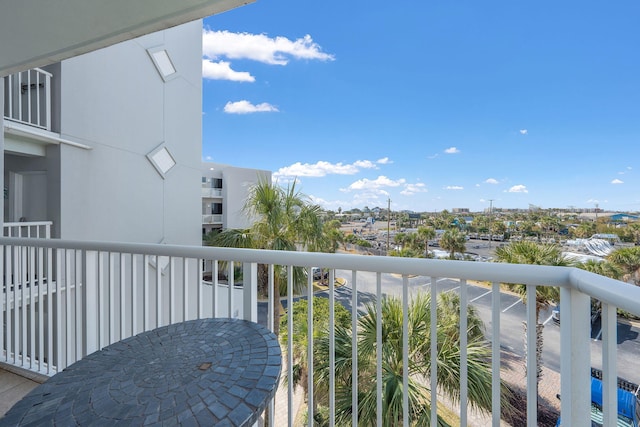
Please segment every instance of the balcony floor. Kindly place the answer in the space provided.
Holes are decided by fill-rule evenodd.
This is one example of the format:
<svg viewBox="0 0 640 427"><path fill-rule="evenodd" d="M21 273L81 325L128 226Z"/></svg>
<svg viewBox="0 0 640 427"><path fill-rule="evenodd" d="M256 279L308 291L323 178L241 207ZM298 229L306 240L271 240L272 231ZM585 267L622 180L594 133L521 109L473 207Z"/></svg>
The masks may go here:
<svg viewBox="0 0 640 427"><path fill-rule="evenodd" d="M2 418L10 408L29 392L47 379L45 376L33 373L27 371L19 370L20 374L15 373L19 371L15 368L0 364L0 418Z"/></svg>

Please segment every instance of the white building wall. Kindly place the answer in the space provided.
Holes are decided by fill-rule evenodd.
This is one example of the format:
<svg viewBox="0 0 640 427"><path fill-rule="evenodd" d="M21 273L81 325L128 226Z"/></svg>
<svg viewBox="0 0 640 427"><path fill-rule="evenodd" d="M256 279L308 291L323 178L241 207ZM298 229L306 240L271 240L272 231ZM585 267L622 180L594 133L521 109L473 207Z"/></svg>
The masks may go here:
<svg viewBox="0 0 640 427"><path fill-rule="evenodd" d="M202 168L204 177L209 178L222 178L223 228L241 229L249 227L252 222L243 212L243 208L247 199L251 186L255 184L261 179L265 180L270 184L272 181L272 171L236 167L224 164L214 163L203 163ZM209 203L217 199L203 199L203 203Z"/></svg>
<svg viewBox="0 0 640 427"><path fill-rule="evenodd" d="M59 236L66 239L128 241L152 243L199 244L201 240L199 230L201 193L197 186L201 176L201 107L202 103L201 54L202 21L194 22L122 43L62 62L60 78L60 137L88 145L91 151L68 146L59 146L60 192ZM158 73L147 51L158 46L166 49L177 71L177 76L165 82ZM176 164L163 178L148 160L147 154L163 144L174 157Z"/></svg>

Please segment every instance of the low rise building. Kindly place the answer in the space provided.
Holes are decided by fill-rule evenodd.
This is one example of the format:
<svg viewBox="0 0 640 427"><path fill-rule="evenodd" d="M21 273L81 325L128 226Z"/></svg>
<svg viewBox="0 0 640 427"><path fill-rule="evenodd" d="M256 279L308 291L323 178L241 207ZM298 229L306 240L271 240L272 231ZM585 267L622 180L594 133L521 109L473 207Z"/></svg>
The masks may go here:
<svg viewBox="0 0 640 427"><path fill-rule="evenodd" d="M271 171L237 167L224 164L207 162L203 163L202 186L202 234L206 235L213 230L220 230L230 228L240 229L247 228L251 225L250 219L243 211L251 187L260 181L272 182L272 175Z"/></svg>

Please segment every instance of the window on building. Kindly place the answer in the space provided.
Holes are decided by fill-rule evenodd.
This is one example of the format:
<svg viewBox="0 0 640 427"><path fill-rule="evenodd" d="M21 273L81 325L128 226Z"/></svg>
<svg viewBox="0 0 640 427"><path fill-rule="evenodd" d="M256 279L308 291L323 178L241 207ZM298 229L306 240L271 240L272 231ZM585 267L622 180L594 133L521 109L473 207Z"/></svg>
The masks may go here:
<svg viewBox="0 0 640 427"><path fill-rule="evenodd" d="M212 203L211 206L211 213L214 214L222 214L222 203Z"/></svg>
<svg viewBox="0 0 640 427"><path fill-rule="evenodd" d="M220 178L213 178L212 181L213 181L212 186L212 188L218 189L222 189L222 179Z"/></svg>

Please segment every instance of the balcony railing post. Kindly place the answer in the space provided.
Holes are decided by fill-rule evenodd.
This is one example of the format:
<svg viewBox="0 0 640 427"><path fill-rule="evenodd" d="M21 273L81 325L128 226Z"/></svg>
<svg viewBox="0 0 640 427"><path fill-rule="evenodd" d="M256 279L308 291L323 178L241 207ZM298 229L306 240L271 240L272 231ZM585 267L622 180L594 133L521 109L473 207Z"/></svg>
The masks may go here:
<svg viewBox="0 0 640 427"><path fill-rule="evenodd" d="M617 311L616 307L610 304L602 304L601 320L602 328L602 366L603 376L602 380L603 386L603 426L615 426L617 423L618 405L617 392Z"/></svg>
<svg viewBox="0 0 640 427"><path fill-rule="evenodd" d="M583 426L590 425L590 393L584 391L590 389L591 366L590 347L590 297L574 289L561 288L561 334L562 338L560 343L561 353L561 417L563 426Z"/></svg>
<svg viewBox="0 0 640 427"><path fill-rule="evenodd" d="M250 321L257 322L258 319L257 314L257 292L258 284L257 263L243 263L243 318Z"/></svg>
<svg viewBox="0 0 640 427"><path fill-rule="evenodd" d="M51 75L46 73L45 78L45 109L45 127L48 131L52 129L51 116Z"/></svg>
<svg viewBox="0 0 640 427"><path fill-rule="evenodd" d="M84 307L82 311L84 315L84 344L83 353L85 355L90 354L100 349L98 329L98 314L100 311L97 304L98 286L98 279L97 275L98 269L98 253L94 251L83 251L83 262L82 281L84 285L83 299L82 303Z"/></svg>
<svg viewBox="0 0 640 427"><path fill-rule="evenodd" d="M2 81L2 86L8 90L6 94L0 97L2 103L7 109L1 114L12 120L45 129L50 131L50 84L51 74L41 69L37 68L17 73L7 76L6 85ZM41 97L40 90L43 87L44 92Z"/></svg>
<svg viewBox="0 0 640 427"><path fill-rule="evenodd" d="M10 319L10 307L9 303L10 291L10 284L8 278L5 278L4 261L4 255L5 249L4 245L0 245L0 280L3 280L4 288L3 292L0 292L0 361L8 361L8 350L5 357L3 357L3 352L5 349L4 330L6 326L5 319L5 312L8 320ZM2 92L2 78L0 78L0 95ZM0 122L2 119L2 115L0 115ZM6 332L10 334L10 331Z"/></svg>

